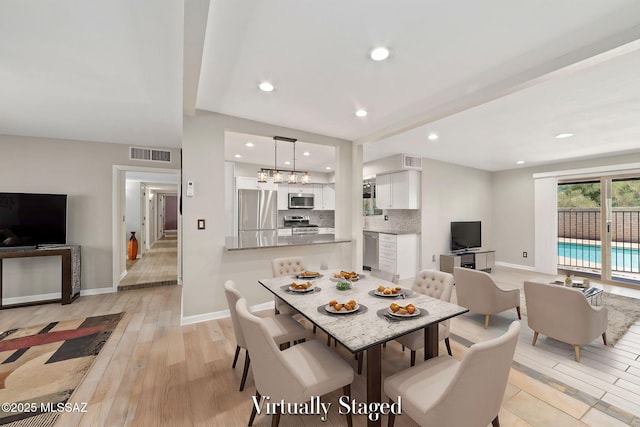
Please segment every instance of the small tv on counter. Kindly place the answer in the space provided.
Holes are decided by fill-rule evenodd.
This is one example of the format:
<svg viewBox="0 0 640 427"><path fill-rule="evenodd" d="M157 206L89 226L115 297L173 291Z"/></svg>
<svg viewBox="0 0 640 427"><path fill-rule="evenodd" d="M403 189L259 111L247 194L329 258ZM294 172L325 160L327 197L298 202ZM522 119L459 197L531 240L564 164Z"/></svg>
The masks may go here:
<svg viewBox="0 0 640 427"><path fill-rule="evenodd" d="M466 250L477 249L482 246L481 231L481 221L456 221L451 223L451 251L462 251Z"/></svg>
<svg viewBox="0 0 640 427"><path fill-rule="evenodd" d="M13 193L0 193L0 248L25 247L34 247L47 244L66 244L67 216L67 195L59 194Z"/></svg>

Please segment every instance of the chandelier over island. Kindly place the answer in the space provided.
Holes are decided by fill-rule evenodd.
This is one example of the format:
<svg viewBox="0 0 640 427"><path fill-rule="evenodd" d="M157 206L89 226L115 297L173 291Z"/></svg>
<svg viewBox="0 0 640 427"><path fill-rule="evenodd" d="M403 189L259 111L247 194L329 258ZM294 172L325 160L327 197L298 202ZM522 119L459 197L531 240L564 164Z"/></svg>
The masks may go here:
<svg viewBox="0 0 640 427"><path fill-rule="evenodd" d="M263 183L267 182L267 178L271 175L274 183L279 184L284 182L283 176L282 172L288 172L288 177L287 182L290 184L298 184L298 174L302 174L299 182L303 184L308 184L312 181L309 172L305 171L296 171L295 162L296 158L295 153L295 144L297 139L279 136L274 136L274 168L261 168L258 172L258 182ZM293 170L278 169L277 164L277 147L278 141L289 142L293 144Z"/></svg>

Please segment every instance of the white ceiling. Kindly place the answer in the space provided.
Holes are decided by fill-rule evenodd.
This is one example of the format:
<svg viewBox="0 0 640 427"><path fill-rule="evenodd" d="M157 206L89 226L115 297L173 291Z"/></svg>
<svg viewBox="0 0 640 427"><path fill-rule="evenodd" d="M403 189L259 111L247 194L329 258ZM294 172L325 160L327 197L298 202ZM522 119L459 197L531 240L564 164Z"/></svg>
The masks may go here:
<svg viewBox="0 0 640 427"><path fill-rule="evenodd" d="M227 131L225 135L225 161L249 163L264 166L275 169L275 145L272 137L259 136ZM333 147L297 141L295 145L295 169L301 171L332 173L335 169L335 148ZM293 170L293 143L279 141L277 145L277 169ZM253 143L253 147L246 147L247 142ZM234 157L240 154L240 158Z"/></svg>
<svg viewBox="0 0 640 427"><path fill-rule="evenodd" d="M198 108L365 143L365 160L405 152L489 170L513 168L515 160L525 160L527 165L639 150L638 135L638 61L640 1L634 0L499 0L442 2L437 0L365 0L306 2L295 0L209 0L206 23L207 0L174 1L168 0L83 2L62 0L50 4L28 0L0 2L0 133L171 147L181 146L183 113ZM367 57L371 47L387 45L392 51L389 60L377 64ZM550 137L561 130L575 132L575 138L560 143ZM424 135L433 129L442 136L436 144L424 144ZM261 80L270 80L277 89L266 94L256 88ZM625 45L626 56L616 58L611 50ZM364 119L353 115L358 107L370 111Z"/></svg>

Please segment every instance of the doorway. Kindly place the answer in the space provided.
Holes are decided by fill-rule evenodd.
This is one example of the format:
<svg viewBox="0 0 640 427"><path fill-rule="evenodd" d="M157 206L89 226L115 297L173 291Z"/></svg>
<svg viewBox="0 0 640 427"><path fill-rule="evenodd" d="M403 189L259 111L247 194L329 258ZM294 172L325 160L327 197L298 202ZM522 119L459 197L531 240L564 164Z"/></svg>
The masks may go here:
<svg viewBox="0 0 640 427"><path fill-rule="evenodd" d="M178 210L179 184L180 170L123 166L113 166L113 290L121 290L138 287L181 283L181 216ZM164 196L171 196L175 201L175 212L165 213L165 203ZM130 255L128 244L133 231L135 234L139 253ZM164 234L165 226L163 218L168 217L172 218L171 230L166 230L173 236L167 241Z"/></svg>

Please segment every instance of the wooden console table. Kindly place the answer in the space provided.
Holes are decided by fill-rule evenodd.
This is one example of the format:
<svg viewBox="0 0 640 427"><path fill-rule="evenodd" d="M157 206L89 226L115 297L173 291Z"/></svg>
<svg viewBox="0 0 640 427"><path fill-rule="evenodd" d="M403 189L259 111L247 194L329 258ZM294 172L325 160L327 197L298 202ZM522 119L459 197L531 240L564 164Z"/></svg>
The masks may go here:
<svg viewBox="0 0 640 427"><path fill-rule="evenodd" d="M64 246L34 249L10 251L0 251L0 309L12 308L16 307L43 304L55 302L59 302L63 305L69 304L75 300L80 294L80 246L75 245L71 246ZM61 298L13 304L3 305L2 300L3 279L2 277L3 261L7 258L15 258L44 257L45 256L60 256L62 264L61 281Z"/></svg>
<svg viewBox="0 0 640 427"><path fill-rule="evenodd" d="M454 267L463 267L490 272L494 266L495 262L495 251L476 251L474 252L465 252L453 254L440 255L440 271L447 272L453 274Z"/></svg>

